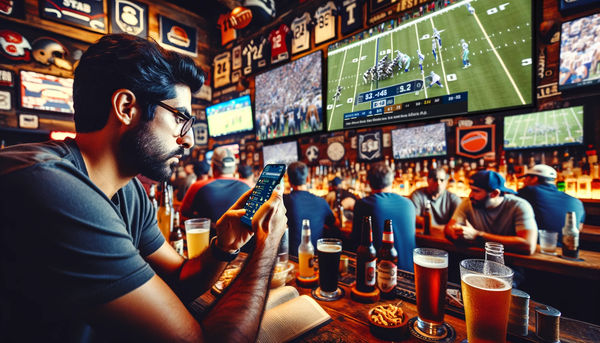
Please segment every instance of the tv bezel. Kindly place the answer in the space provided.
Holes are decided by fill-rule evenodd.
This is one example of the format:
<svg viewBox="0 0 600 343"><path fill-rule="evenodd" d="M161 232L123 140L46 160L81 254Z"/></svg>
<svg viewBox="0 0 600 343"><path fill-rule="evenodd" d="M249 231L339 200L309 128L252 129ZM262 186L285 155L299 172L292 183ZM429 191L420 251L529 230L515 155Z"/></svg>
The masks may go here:
<svg viewBox="0 0 600 343"><path fill-rule="evenodd" d="M435 157L447 156L449 148L448 135L449 130L446 124L442 122L437 123L431 123L420 125L409 126L403 127L397 127L391 130L390 133L392 153L393 160L408 160L413 159L415 160L420 159L437 158ZM394 152L394 131L404 130L414 128L428 126L432 125L443 125L444 129L444 139L446 147L445 149L445 153L437 155L421 156L400 158L396 158Z"/></svg>
<svg viewBox="0 0 600 343"><path fill-rule="evenodd" d="M252 101L250 96L251 95L248 94L240 96L208 106L205 108L208 137L211 138L222 138L240 134L246 134L254 131L254 111ZM211 132L210 123L208 119L209 118L208 109L212 107L216 106L239 99L243 98L247 96L250 103L249 106L251 110L251 116L252 126L250 129L246 129L239 131L231 132L215 136Z"/></svg>
<svg viewBox="0 0 600 343"><path fill-rule="evenodd" d="M322 49L307 51L295 55L293 60L290 60L285 63L275 65L274 67L256 74L255 79L259 76L273 71L295 62L303 58L313 54L319 54L321 63L321 76L320 80L321 96L322 126L321 130L295 134L291 136L283 136L264 139L260 139L255 125L257 113L256 104L256 87L259 85L255 85L255 97L253 119L253 123L254 127L253 131L256 137L256 140L260 142L265 142L269 143L278 140L291 138L295 139L299 137L313 134L326 132L326 128L327 120L325 104L324 100L325 94L325 67L324 55Z"/></svg>
<svg viewBox="0 0 600 343"><path fill-rule="evenodd" d="M433 117L417 118L412 120L397 122L376 123L358 127L333 129L325 128L324 132L334 132L348 130L355 130L367 128L380 127L409 123L420 122L430 120L467 115L474 115L490 113L496 113L514 110L530 108L537 108L537 100L536 93L537 89L535 64L536 58L537 36L534 30L536 26L535 16L537 12L536 10L539 6L535 0L529 0L531 7L530 27L531 37L531 49L530 54L532 62L531 65L531 86L529 90L531 97L531 103L527 104L512 106L500 107L492 109L486 109L437 115ZM397 20L397 18L390 18L386 20L377 22L376 24L369 26L363 30L358 31L339 40L333 43L342 42L357 37L361 34L377 27L382 24L386 24L392 20ZM329 119L327 112L327 107L330 99L327 99L328 90L326 86L330 83L328 79L323 84L323 103L324 123L327 124ZM328 78L328 64L325 68L325 74ZM430 13L423 15L425 16L432 15ZM400 25L405 24L402 21ZM329 57L326 62L329 63ZM427 98L419 100L426 100Z"/></svg>
<svg viewBox="0 0 600 343"><path fill-rule="evenodd" d="M38 75L55 77L61 79L70 80L74 80L73 78L46 73L34 70L20 69L18 72L19 91L18 92L18 105L21 110L31 111L35 111L41 113L48 113L64 115L74 115L74 108L72 112L69 112L53 110L37 108L29 107L25 106L23 99L24 99L23 73L26 72L30 73L34 73ZM73 102L73 90L71 87L71 99Z"/></svg>
<svg viewBox="0 0 600 343"><path fill-rule="evenodd" d="M564 148L576 146L585 146L587 137L585 124L586 122L586 112L584 104L578 104L572 106L555 109L541 111L537 111L521 113L507 115L503 116L502 121L502 144L503 150L508 151L531 150L539 149L560 148ZM581 107L583 112L582 115L582 131L583 137L581 143L577 142L571 143L565 143L554 145L528 146L530 147L507 147L504 145L505 131L505 119L509 117L527 115L531 115L535 113L539 113L548 112L573 108Z"/></svg>

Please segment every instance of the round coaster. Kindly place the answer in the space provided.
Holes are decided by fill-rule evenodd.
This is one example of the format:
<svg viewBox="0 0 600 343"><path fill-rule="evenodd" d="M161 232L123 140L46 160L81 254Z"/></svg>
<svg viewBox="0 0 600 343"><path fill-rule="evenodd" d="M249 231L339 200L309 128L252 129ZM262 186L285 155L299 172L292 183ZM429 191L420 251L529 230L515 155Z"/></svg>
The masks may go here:
<svg viewBox="0 0 600 343"><path fill-rule="evenodd" d="M296 277L296 285L300 287L307 288L314 288L318 286L318 282L319 280L318 275L313 276L315 277L309 278L304 278Z"/></svg>
<svg viewBox="0 0 600 343"><path fill-rule="evenodd" d="M451 343L456 339L456 335L455 331L453 327L447 323L442 324L445 330L445 334L441 337L435 337L423 332L419 329L417 325L417 321L418 317L413 317L408 321L408 325L409 331L411 335L423 341L428 342L436 342Z"/></svg>
<svg viewBox="0 0 600 343"><path fill-rule="evenodd" d="M312 290L311 293L314 298L318 300L325 301L333 301L337 300L341 298L345 295L345 292L343 288L339 287L337 288L335 297L328 297L321 294L321 288L319 287Z"/></svg>
<svg viewBox="0 0 600 343"><path fill-rule="evenodd" d="M580 258L573 258L562 255L559 255L559 257L564 259L567 260L571 261L575 261L579 262L580 261L584 261L584 259Z"/></svg>

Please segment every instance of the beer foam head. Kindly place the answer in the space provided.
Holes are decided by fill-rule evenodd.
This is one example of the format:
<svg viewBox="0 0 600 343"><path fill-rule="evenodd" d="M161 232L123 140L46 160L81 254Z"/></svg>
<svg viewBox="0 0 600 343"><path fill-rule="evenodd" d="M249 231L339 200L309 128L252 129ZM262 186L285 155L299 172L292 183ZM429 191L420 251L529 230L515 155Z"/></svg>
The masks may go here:
<svg viewBox="0 0 600 343"><path fill-rule="evenodd" d="M504 291L508 290L512 288L511 284L506 281L496 277L487 275L477 274L468 274L462 276L462 281L471 286L476 288L483 289L489 291Z"/></svg>
<svg viewBox="0 0 600 343"><path fill-rule="evenodd" d="M318 245L317 249L322 252L331 253L336 253L341 251L342 249L342 247L340 245L336 244L320 244L322 245Z"/></svg>
<svg viewBox="0 0 600 343"><path fill-rule="evenodd" d="M421 255L416 255L413 257L414 263L422 267L433 269L442 269L448 267L448 259L444 257L435 256Z"/></svg>

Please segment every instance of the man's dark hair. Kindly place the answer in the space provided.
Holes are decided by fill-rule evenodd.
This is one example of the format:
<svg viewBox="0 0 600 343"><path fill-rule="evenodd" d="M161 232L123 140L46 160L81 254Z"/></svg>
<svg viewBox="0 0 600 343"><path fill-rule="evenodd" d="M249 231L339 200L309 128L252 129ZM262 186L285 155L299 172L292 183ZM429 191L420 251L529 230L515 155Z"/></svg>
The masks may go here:
<svg viewBox="0 0 600 343"><path fill-rule="evenodd" d="M306 184L308 173L308 169L306 164L302 162L292 162L288 167L287 171L289 182L293 185L298 186Z"/></svg>
<svg viewBox="0 0 600 343"><path fill-rule="evenodd" d="M111 98L114 92L119 89L127 89L134 93L142 111L142 120L149 121L153 119L156 102L176 97L174 86L178 84L184 84L190 87L192 93L198 92L204 81L204 75L191 58L161 48L156 42L126 34L112 34L104 36L88 48L82 56L74 73L73 95L74 107L74 120L77 132L92 132L102 129L107 123L111 105Z"/></svg>
<svg viewBox="0 0 600 343"><path fill-rule="evenodd" d="M367 173L367 179L372 189L376 190L380 190L392 185L394 177L394 173L392 169L383 162L378 162L371 165L371 167Z"/></svg>
<svg viewBox="0 0 600 343"><path fill-rule="evenodd" d="M440 172L444 172L446 176L447 177L448 177L448 173L446 171L443 166L439 166L438 168L432 169L429 170L427 178L430 179L437 179L437 174Z"/></svg>
<svg viewBox="0 0 600 343"><path fill-rule="evenodd" d="M238 174L239 172L240 177L245 179L253 175L253 170L252 166L246 165L240 165L238 169Z"/></svg>

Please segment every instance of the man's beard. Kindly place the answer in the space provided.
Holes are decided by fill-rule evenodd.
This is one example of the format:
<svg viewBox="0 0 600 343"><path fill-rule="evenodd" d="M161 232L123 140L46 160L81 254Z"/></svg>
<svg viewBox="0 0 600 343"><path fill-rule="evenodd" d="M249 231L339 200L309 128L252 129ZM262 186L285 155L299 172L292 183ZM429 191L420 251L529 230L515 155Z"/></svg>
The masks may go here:
<svg viewBox="0 0 600 343"><path fill-rule="evenodd" d="M490 199L489 195L488 196L487 194L485 198L480 200L476 200L472 198L470 198L472 206L475 208L480 209L486 209Z"/></svg>
<svg viewBox="0 0 600 343"><path fill-rule="evenodd" d="M170 152L165 152L160 140L154 135L149 122L143 122L136 127L124 133L119 144L119 162L125 166L126 172L134 174L141 174L155 181L162 181L167 180L170 176L172 171L167 161L171 158L184 153L184 149L181 145L177 150Z"/></svg>

